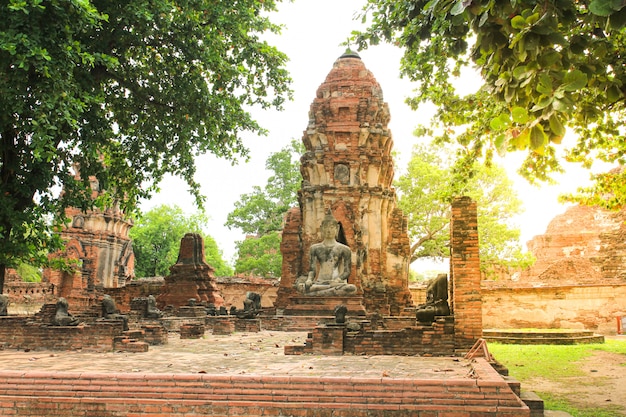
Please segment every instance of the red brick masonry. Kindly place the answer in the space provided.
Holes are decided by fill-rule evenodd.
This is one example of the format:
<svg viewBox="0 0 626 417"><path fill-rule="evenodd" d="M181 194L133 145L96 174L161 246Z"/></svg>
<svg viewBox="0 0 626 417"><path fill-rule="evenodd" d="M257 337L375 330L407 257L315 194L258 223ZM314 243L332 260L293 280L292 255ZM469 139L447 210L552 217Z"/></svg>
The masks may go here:
<svg viewBox="0 0 626 417"><path fill-rule="evenodd" d="M260 376L185 374L114 374L6 371L0 372L0 415L57 416L80 416L99 417L130 416L254 416L400 416L435 417L502 417L530 416L529 410L487 362L479 357L473 365L477 378L439 380L427 379L366 378L346 377Z"/></svg>

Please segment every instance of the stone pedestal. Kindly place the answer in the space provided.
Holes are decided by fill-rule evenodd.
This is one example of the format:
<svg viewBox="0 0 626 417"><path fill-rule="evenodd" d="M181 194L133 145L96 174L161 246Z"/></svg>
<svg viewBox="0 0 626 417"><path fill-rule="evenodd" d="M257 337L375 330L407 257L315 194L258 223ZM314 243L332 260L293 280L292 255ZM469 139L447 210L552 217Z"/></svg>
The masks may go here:
<svg viewBox="0 0 626 417"><path fill-rule="evenodd" d="M234 327L235 331L240 332L244 332L253 333L260 332L261 328L261 319L236 319L234 322Z"/></svg>
<svg viewBox="0 0 626 417"><path fill-rule="evenodd" d="M213 322L213 335L229 335L235 332L235 327L234 320L229 318L225 318L223 319L218 319Z"/></svg>
<svg viewBox="0 0 626 417"><path fill-rule="evenodd" d="M185 324L180 327L180 339L197 339L201 338L204 334L205 330L205 326L200 324Z"/></svg>
<svg viewBox="0 0 626 417"><path fill-rule="evenodd" d="M329 356L339 356L343 355L344 345L344 335L346 330L346 326L342 324L328 324L328 325L316 327L313 332L312 351L313 354L317 354Z"/></svg>
<svg viewBox="0 0 626 417"><path fill-rule="evenodd" d="M317 296L307 296L297 295L290 298L290 303L284 311L284 315L311 316L334 316L334 310L336 306L343 305L347 307L348 311L347 316L351 317L356 316L366 316L366 311L363 302L363 296L327 296L323 297Z"/></svg>
<svg viewBox="0 0 626 417"><path fill-rule="evenodd" d="M203 306L182 306L179 307L176 315L180 317L204 317L207 315L206 310Z"/></svg>

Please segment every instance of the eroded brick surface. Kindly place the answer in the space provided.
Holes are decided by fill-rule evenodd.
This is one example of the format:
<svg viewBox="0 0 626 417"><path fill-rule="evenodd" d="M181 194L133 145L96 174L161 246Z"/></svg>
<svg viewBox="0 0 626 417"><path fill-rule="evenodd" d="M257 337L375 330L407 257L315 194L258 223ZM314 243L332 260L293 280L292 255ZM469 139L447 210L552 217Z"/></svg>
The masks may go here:
<svg viewBox="0 0 626 417"><path fill-rule="evenodd" d="M310 246L322 240L318 226L329 209L341 225L341 239L352 251L352 271L347 282L356 285L367 312L400 315L412 302L408 287L409 243L406 218L396 206L396 194L392 185L394 169L391 153L393 143L388 124L390 117L388 106L384 101L380 85L358 56L346 53L334 63L333 68L318 89L309 113L309 124L302 138L307 152L301 157L303 181L299 196L299 207L288 212L281 248L283 255L282 279L276 303L278 309L288 308L291 297L297 297L293 285L297 277L308 272Z"/></svg>

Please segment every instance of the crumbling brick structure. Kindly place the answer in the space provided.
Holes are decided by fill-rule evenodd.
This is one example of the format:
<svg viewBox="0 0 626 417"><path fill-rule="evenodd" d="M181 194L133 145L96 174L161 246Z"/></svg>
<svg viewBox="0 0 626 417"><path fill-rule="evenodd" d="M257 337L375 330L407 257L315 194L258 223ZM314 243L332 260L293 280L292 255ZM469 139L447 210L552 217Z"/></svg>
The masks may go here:
<svg viewBox="0 0 626 417"><path fill-rule="evenodd" d="M134 277L134 255L129 232L133 224L117 206L104 210L95 209L87 211L82 211L78 208L70 207L65 211L66 216L71 220L69 225L62 230L62 237L67 241L65 250L62 256L80 261L81 267L73 273L49 269L44 270L43 280L54 285L56 296L66 298L71 305L78 309L95 304L105 289L122 287ZM92 180L93 197L96 198L100 191L96 180Z"/></svg>
<svg viewBox="0 0 626 417"><path fill-rule="evenodd" d="M321 241L320 224L329 209L341 225L339 240L350 248L352 255L352 270L347 282L355 285L367 312L388 315L401 315L412 303L408 285L408 275L410 251L406 218L396 206L396 195L392 184L394 171L391 153L393 141L387 125L390 119L389 109L383 98L381 87L357 54L348 51L335 62L333 68L319 88L310 109L309 125L302 139L307 152L301 158L302 187L299 193L299 207L288 212L282 240L283 265L281 282L276 303L277 310L286 309L299 296L294 287L295 280L308 272L310 246Z"/></svg>
<svg viewBox="0 0 626 417"><path fill-rule="evenodd" d="M165 283L157 297L157 304L160 309L170 305L176 307L185 306L192 297L199 303L207 304L211 303L218 307L223 305L224 301L215 284L214 270L205 260L204 242L200 234L188 233L181 240L180 248L177 263L170 268L170 274L165 279Z"/></svg>
<svg viewBox="0 0 626 417"><path fill-rule="evenodd" d="M460 351L466 351L472 347L476 340L482 337L482 301L480 284L481 280L479 250L479 240L477 220L477 205L468 197L461 197L454 200L451 207L450 244L450 267L451 285L450 289L451 309L454 316L456 349Z"/></svg>

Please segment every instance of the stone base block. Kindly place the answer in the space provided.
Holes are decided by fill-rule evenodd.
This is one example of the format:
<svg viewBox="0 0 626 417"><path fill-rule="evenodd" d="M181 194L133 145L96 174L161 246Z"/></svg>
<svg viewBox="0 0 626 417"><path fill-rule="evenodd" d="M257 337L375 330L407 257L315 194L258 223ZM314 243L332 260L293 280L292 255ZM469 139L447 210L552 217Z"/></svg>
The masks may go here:
<svg viewBox="0 0 626 417"><path fill-rule="evenodd" d="M314 296L295 296L290 298L290 305L282 312L286 316L294 315L295 316L334 316L334 310L337 305L345 305L348 310L347 317L366 316L366 311L363 305L363 296L326 296L322 297Z"/></svg>
<svg viewBox="0 0 626 417"><path fill-rule="evenodd" d="M228 335L232 334L235 330L235 325L233 319L221 319L213 321L213 335Z"/></svg>
<svg viewBox="0 0 626 417"><path fill-rule="evenodd" d="M246 332L253 333L260 332L261 328L261 319L237 319L234 321L235 331L240 332Z"/></svg>
<svg viewBox="0 0 626 417"><path fill-rule="evenodd" d="M204 325L196 324L185 324L180 327L180 339L199 339L204 335L205 329Z"/></svg>

